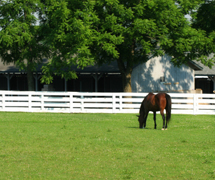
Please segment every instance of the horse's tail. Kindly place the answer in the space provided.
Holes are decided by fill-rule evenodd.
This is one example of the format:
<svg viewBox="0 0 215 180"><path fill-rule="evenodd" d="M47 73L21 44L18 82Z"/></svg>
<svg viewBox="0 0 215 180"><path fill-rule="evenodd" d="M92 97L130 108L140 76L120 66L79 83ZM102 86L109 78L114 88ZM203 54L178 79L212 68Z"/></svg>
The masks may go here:
<svg viewBox="0 0 215 180"><path fill-rule="evenodd" d="M168 124L171 118L171 103L172 105L171 101L171 97L167 94L166 95L166 120Z"/></svg>

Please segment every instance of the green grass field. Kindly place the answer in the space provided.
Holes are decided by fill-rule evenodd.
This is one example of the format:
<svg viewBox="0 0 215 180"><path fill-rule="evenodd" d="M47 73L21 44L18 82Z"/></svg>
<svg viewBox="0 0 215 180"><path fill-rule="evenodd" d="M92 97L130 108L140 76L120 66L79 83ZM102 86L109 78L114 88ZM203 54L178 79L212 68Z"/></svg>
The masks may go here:
<svg viewBox="0 0 215 180"><path fill-rule="evenodd" d="M136 114L76 114L32 113L14 113L0 112L0 179L58 179L84 179L114 179L176 179L215 179L215 116L209 115L173 115L167 131L161 131L162 125L161 116L157 113L157 118L158 130L153 130L154 124L151 113L147 119L147 129L139 129Z"/></svg>

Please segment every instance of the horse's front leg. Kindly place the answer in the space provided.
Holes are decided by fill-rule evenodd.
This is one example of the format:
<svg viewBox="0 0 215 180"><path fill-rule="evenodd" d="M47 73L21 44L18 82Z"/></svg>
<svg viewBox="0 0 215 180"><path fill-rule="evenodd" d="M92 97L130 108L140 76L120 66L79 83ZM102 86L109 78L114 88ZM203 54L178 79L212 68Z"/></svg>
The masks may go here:
<svg viewBox="0 0 215 180"><path fill-rule="evenodd" d="M163 126L162 130L168 129L167 128L167 123L165 126L165 117L163 109L161 112L160 110L161 117L162 115L163 122Z"/></svg>
<svg viewBox="0 0 215 180"><path fill-rule="evenodd" d="M148 115L148 112L146 112L144 118L143 124L144 128L146 127L146 123Z"/></svg>
<svg viewBox="0 0 215 180"><path fill-rule="evenodd" d="M156 111L153 112L154 116L154 128L155 130L157 126L156 121Z"/></svg>

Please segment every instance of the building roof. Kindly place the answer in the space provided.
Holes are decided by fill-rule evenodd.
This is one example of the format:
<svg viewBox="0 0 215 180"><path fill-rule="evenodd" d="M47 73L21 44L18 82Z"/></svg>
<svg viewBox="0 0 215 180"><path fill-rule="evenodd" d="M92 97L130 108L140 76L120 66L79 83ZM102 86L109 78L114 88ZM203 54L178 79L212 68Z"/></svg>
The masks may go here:
<svg viewBox="0 0 215 180"><path fill-rule="evenodd" d="M4 64L1 60L0 63L0 73L15 72L19 72L19 69L13 64L15 63Z"/></svg>
<svg viewBox="0 0 215 180"><path fill-rule="evenodd" d="M120 73L118 66L116 61L115 61L108 64L104 64L100 66L96 65L93 66L93 65L85 67L84 69L78 68L76 67L78 66L72 66L71 69L72 70L76 71L78 73ZM211 69L203 65L199 62L195 61L190 61L188 64L188 66L195 70L195 75L206 75L207 73L211 75L211 74L215 75L215 66L214 69ZM4 64L0 59L0 72L1 74L8 73L22 73L26 72L24 70L20 71L19 68L16 67L14 63ZM41 65L37 67L37 72L41 72L41 69L42 65ZM46 61L47 60L44 60L44 64Z"/></svg>
<svg viewBox="0 0 215 180"><path fill-rule="evenodd" d="M192 61L202 67L202 70L200 71L195 71L195 76L215 76L215 66L214 66L211 68L209 68L209 67L202 64L201 62L197 61Z"/></svg>
<svg viewBox="0 0 215 180"><path fill-rule="evenodd" d="M84 68L85 69L77 68L77 66L72 66L71 69L72 70L76 71L78 73L119 73L119 69L117 65L117 64L116 60L115 62L111 62L110 64L104 64L100 66L96 65L95 66L91 65ZM0 74L9 73L23 73L26 71L22 70L20 71L18 67L16 67L14 63L7 63L9 64L3 63L0 59ZM41 69L42 65L39 65L37 69L37 72L41 72ZM44 60L44 64L46 61L47 60Z"/></svg>
<svg viewBox="0 0 215 180"><path fill-rule="evenodd" d="M188 66L195 70L196 71L201 71L203 69L201 65L202 64L198 64L194 62L196 61L189 61L188 64Z"/></svg>
<svg viewBox="0 0 215 180"><path fill-rule="evenodd" d="M118 73L120 72L116 61L115 61L113 62L112 62L108 64L104 64L100 66L96 65L93 66L93 65L88 66L83 69L79 68L76 67L78 66L73 66L70 68L78 73Z"/></svg>

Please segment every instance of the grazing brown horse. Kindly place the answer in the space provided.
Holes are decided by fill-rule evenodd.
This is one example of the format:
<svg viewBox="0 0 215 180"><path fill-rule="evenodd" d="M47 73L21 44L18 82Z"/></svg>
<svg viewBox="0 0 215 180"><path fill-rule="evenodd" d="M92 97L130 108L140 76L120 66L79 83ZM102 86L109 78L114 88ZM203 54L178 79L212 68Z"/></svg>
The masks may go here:
<svg viewBox="0 0 215 180"><path fill-rule="evenodd" d="M156 121L156 111L160 111L160 113L162 116L163 122L163 126L162 130L167 130L167 124L170 120L171 116L171 98L168 94L164 93L159 93L157 94L149 93L144 99L141 104L138 118L139 124L139 128L145 128L146 126L146 122L149 111L152 111L154 115L154 128L155 130L157 126ZM165 124L165 120L164 109L166 109L166 122Z"/></svg>

